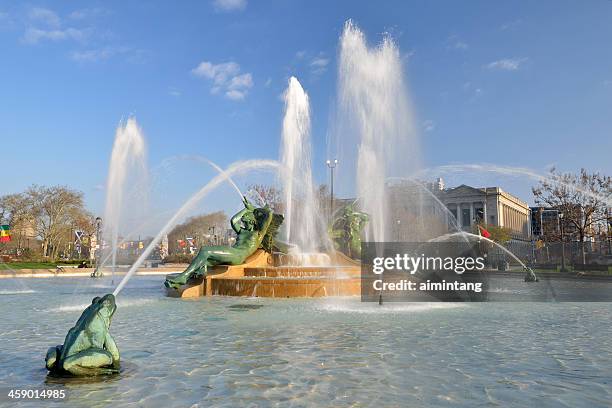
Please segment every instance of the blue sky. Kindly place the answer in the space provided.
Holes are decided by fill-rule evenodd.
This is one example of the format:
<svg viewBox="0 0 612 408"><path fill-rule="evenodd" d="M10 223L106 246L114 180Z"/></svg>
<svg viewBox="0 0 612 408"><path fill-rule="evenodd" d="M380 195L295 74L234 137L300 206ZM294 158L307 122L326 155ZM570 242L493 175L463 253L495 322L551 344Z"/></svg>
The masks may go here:
<svg viewBox="0 0 612 408"><path fill-rule="evenodd" d="M532 168L544 172L551 165L571 172L583 167L612 174L612 48L612 1L469 1L410 1L354 2L216 0L192 2L16 2L0 1L0 85L2 104L0 111L0 146L3 158L0 194L19 191L31 184L67 184L84 192L90 209L102 209L103 191L98 187L104 184L115 128L121 118L134 114L146 133L151 167L172 155L197 154L211 158L223 166L241 158L277 158L283 105L279 97L290 75L296 75L310 95L313 119L314 168L317 181L326 182L326 135L335 101L338 40L344 22L351 17L374 45L389 32L400 48L421 134L424 166L458 163L491 163ZM469 183L498 184L529 202L531 181L475 176L464 180ZM187 196L213 173L203 173L172 185L177 197Z"/></svg>

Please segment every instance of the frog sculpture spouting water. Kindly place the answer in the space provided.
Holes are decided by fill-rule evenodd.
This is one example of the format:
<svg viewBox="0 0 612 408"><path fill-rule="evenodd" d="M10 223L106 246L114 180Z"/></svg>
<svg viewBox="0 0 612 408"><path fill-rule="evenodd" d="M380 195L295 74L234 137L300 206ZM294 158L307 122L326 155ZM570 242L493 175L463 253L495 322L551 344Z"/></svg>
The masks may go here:
<svg viewBox="0 0 612 408"><path fill-rule="evenodd" d="M68 332L64 344L49 348L45 359L47 369L53 373L62 374L71 374L77 376L89 376L114 374L119 372L120 355L116 344L109 331L111 319L117 308L114 295L108 294L102 297L95 297L90 305L85 309L75 325Z"/></svg>

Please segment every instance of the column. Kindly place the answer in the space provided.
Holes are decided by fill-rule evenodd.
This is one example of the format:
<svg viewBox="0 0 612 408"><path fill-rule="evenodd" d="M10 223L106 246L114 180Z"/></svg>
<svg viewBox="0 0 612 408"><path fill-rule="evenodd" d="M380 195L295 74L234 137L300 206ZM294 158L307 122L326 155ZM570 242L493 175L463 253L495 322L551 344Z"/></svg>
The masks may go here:
<svg viewBox="0 0 612 408"><path fill-rule="evenodd" d="M474 203L472 202L470 202L470 228L473 224L473 221L475 217L474 208Z"/></svg>

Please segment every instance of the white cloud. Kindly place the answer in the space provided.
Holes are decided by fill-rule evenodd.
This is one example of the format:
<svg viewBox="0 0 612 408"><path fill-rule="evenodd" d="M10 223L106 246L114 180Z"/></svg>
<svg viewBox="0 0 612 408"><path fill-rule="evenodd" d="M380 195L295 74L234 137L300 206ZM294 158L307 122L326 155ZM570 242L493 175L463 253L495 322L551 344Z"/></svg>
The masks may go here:
<svg viewBox="0 0 612 408"><path fill-rule="evenodd" d="M501 59L490 63L486 65L487 68L492 69L511 71L515 71L519 69L522 64L527 61L527 58L508 58L504 59Z"/></svg>
<svg viewBox="0 0 612 408"><path fill-rule="evenodd" d="M425 120L423 123L423 127L426 132L430 132L434 130L435 128L435 122L432 120Z"/></svg>
<svg viewBox="0 0 612 408"><path fill-rule="evenodd" d="M244 99L246 95L246 90L244 91L233 89L232 90L228 90L225 94L226 97L231 100L244 100Z"/></svg>
<svg viewBox="0 0 612 408"><path fill-rule="evenodd" d="M416 53L416 51L414 50L409 50L411 51L407 51L402 54L402 59L406 61L410 60Z"/></svg>
<svg viewBox="0 0 612 408"><path fill-rule="evenodd" d="M309 69L313 77L323 74L327 69L330 62L330 58L328 58L324 52L320 52L316 54L311 53L305 50L300 50L295 53L295 58L292 64L300 66L300 68L304 68ZM294 66L293 69L297 69Z"/></svg>
<svg viewBox="0 0 612 408"><path fill-rule="evenodd" d="M178 88L174 87L170 86L172 87L168 87L168 94L174 97L179 97L183 94L182 93Z"/></svg>
<svg viewBox="0 0 612 408"><path fill-rule="evenodd" d="M226 82L229 78L239 73L240 67L237 63L233 62L222 63L218 64L214 64L210 62L204 61L199 64L196 68L192 70L192 73L197 76L203 77L214 80L215 84L222 84Z"/></svg>
<svg viewBox="0 0 612 408"><path fill-rule="evenodd" d="M86 33L82 30L73 28L61 29L46 30L35 28L27 28L23 37L23 42L30 44L36 44L42 40L59 41L71 39L78 41L82 41L86 37Z"/></svg>
<svg viewBox="0 0 612 408"><path fill-rule="evenodd" d="M240 75L234 77L230 80L228 85L228 89L233 90L244 88L251 88L253 85L252 75L249 72L244 74Z"/></svg>
<svg viewBox="0 0 612 408"><path fill-rule="evenodd" d="M38 7L33 7L28 10L27 15L27 22L25 31L21 41L27 44L36 44L43 40L54 41L74 40L82 42L90 31L71 27L62 27L62 22L57 13L49 9Z"/></svg>
<svg viewBox="0 0 612 408"><path fill-rule="evenodd" d="M28 17L31 21L44 24L50 27L60 27L60 18L56 13L51 10L43 8L35 7L30 9L28 13Z"/></svg>
<svg viewBox="0 0 612 408"><path fill-rule="evenodd" d="M327 67L330 61L329 58L324 57L322 53L317 57L313 58L310 63L311 71L313 75L319 75L324 73L327 69Z"/></svg>
<svg viewBox="0 0 612 408"><path fill-rule="evenodd" d="M228 12L233 11L241 11L245 9L247 5L247 0L214 0L212 3L214 7L217 11L224 11Z"/></svg>
<svg viewBox="0 0 612 408"><path fill-rule="evenodd" d="M470 96L470 100L474 100L482 95L483 93L482 89L473 85L471 82L464 82L463 86L464 91Z"/></svg>
<svg viewBox="0 0 612 408"><path fill-rule="evenodd" d="M467 50L469 47L467 43L459 38L457 35L450 35L447 40L448 44L447 48L463 51Z"/></svg>
<svg viewBox="0 0 612 408"><path fill-rule="evenodd" d="M11 17L7 12L0 11L0 32L4 30L14 28L12 27L16 24L15 23Z"/></svg>
<svg viewBox="0 0 612 408"><path fill-rule="evenodd" d="M514 28L522 24L522 20L521 19L517 19L517 20L512 21L504 24L500 26L500 30L504 31L507 30Z"/></svg>
<svg viewBox="0 0 612 408"><path fill-rule="evenodd" d="M246 73L240 74L240 65L234 62L228 62L216 64L207 61L203 61L195 68L191 71L193 75L211 80L214 84L211 88L211 93L216 94L223 92L226 97L231 100L243 100L248 93L248 90L253 87L254 83L251 73Z"/></svg>
<svg viewBox="0 0 612 408"><path fill-rule="evenodd" d="M325 67L328 65L329 61L329 59L327 58L317 57L312 60L310 64L311 66L319 68Z"/></svg>
<svg viewBox="0 0 612 408"><path fill-rule="evenodd" d="M268 78L265 82L264 85L266 88L270 86L272 83L272 78Z"/></svg>
<svg viewBox="0 0 612 408"><path fill-rule="evenodd" d="M467 50L469 47L466 42L460 41L458 41L454 43L454 48L456 49L463 50Z"/></svg>
<svg viewBox="0 0 612 408"><path fill-rule="evenodd" d="M105 16L110 14L109 10L102 8L95 7L97 8L88 8L76 10L69 14L68 17L75 20L79 20L101 16Z"/></svg>
<svg viewBox="0 0 612 408"><path fill-rule="evenodd" d="M116 55L120 54L124 54L132 50L128 47L104 47L104 48L79 51L75 51L70 54L71 59L78 62L97 62L108 59Z"/></svg>

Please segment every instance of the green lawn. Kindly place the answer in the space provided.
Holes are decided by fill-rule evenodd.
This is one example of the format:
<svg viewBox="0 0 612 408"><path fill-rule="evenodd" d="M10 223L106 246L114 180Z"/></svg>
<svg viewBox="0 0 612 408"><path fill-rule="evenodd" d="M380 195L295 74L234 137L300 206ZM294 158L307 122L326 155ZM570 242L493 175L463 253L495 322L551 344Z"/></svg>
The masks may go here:
<svg viewBox="0 0 612 408"><path fill-rule="evenodd" d="M58 263L45 262L10 262L8 263L0 263L0 270L24 269L55 269Z"/></svg>

